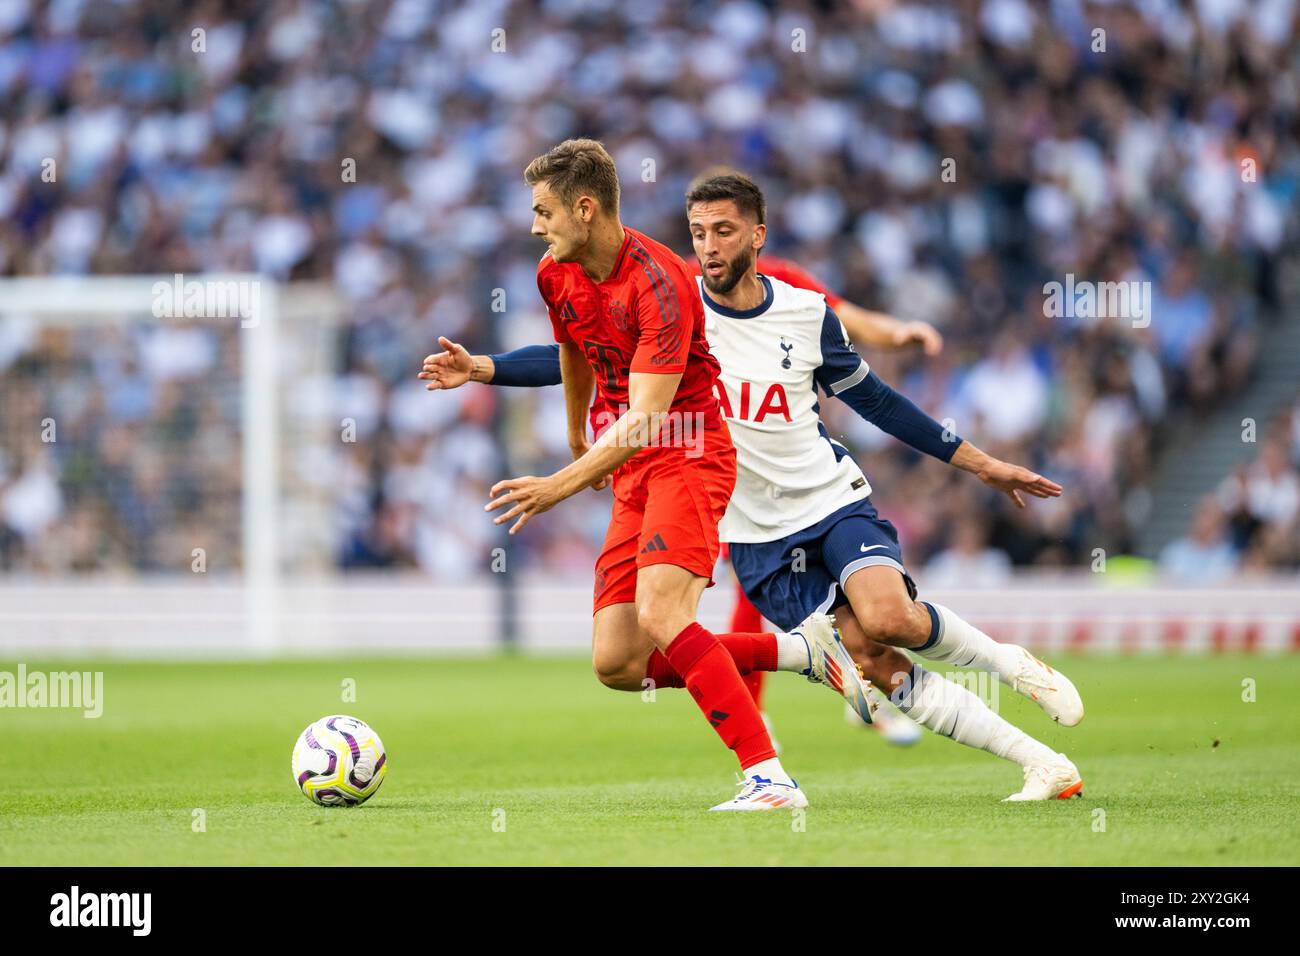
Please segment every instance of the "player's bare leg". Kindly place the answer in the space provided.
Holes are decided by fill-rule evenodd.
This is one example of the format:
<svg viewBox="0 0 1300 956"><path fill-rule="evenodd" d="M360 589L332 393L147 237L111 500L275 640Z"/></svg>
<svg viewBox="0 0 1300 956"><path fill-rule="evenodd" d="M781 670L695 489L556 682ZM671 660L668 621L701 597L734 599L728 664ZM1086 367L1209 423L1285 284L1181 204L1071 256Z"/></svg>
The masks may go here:
<svg viewBox="0 0 1300 956"><path fill-rule="evenodd" d="M999 643L940 604L912 600L897 570L886 565L860 568L849 579L846 591L867 637L885 644L906 648L923 657L962 667L971 667L995 674L1002 682L1039 705L1050 718L1066 726L1075 726L1085 715L1081 697L1070 680L1018 645Z"/></svg>
<svg viewBox="0 0 1300 956"><path fill-rule="evenodd" d="M628 691L640 691L646 688L647 661L655 646L649 635L640 628L637 619L637 607L635 603L627 602L604 606L593 615L593 640L592 655L593 669L597 677L607 688Z"/></svg>
<svg viewBox="0 0 1300 956"><path fill-rule="evenodd" d="M626 602L605 606L597 611L593 619L593 669L601 682L612 689L640 692L649 686L684 687L686 682L668 665L666 657L656 647L652 638L639 624L636 603ZM727 641L729 653L737 650L742 642ZM722 638L744 638L746 634L735 633L718 636ZM777 749L773 740L772 749ZM753 674L763 671L749 671Z"/></svg>
<svg viewBox="0 0 1300 956"><path fill-rule="evenodd" d="M737 798L713 808L725 811L807 807L807 798L784 769L774 751L759 712L741 678L733 659L716 637L696 623L696 610L708 580L681 567L664 563L638 568L636 594L637 623L682 678L690 694L724 742L738 755L745 781Z"/></svg>
<svg viewBox="0 0 1300 956"><path fill-rule="evenodd" d="M792 632L732 632L714 635L731 656L742 679L759 672L782 670L801 674L813 682L825 684L850 703L856 715L876 703L866 699L869 688L835 630L833 617L813 614ZM686 687L684 679L639 621L636 604L628 602L604 606L593 618L593 670L600 681L612 690L641 691L648 687L667 688Z"/></svg>
<svg viewBox="0 0 1300 956"><path fill-rule="evenodd" d="M604 606L593 617L593 670L600 681L612 690L641 691L652 685L657 688L680 688L685 686L682 676L677 673L638 622L635 602L627 602ZM742 678L771 671L784 670L809 676L810 654L807 642L796 632L729 633L715 635L731 655ZM773 645L766 655L755 654L755 646L765 642Z"/></svg>
<svg viewBox="0 0 1300 956"><path fill-rule="evenodd" d="M920 620L909 605L926 618L926 639L930 632L930 612L911 600L901 574L894 567L877 566L858 569L846 580L844 589L851 605L836 612L847 646L863 653L859 663L877 686L889 689L891 699L906 715L939 734L1019 764L1025 773L1024 789L1008 799L1033 800L1070 797L1082 792L1082 781L1073 763L994 713L979 697L963 686L927 671L893 648L884 653L865 653L871 643L883 644L907 641L916 646Z"/></svg>

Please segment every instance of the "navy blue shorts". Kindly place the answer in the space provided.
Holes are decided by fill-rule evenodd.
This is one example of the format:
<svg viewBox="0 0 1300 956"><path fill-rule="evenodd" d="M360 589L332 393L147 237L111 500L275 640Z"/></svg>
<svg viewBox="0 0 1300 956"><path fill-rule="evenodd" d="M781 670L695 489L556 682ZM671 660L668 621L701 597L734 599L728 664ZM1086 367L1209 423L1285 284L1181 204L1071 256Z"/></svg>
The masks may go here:
<svg viewBox="0 0 1300 956"><path fill-rule="evenodd" d="M871 566L895 567L903 576L910 595L915 598L916 586L904 567L896 530L890 522L879 517L869 497L841 508L815 524L775 542L729 544L730 559L743 591L760 612L781 630L790 630L815 611L827 613L847 602L842 585L855 570Z"/></svg>

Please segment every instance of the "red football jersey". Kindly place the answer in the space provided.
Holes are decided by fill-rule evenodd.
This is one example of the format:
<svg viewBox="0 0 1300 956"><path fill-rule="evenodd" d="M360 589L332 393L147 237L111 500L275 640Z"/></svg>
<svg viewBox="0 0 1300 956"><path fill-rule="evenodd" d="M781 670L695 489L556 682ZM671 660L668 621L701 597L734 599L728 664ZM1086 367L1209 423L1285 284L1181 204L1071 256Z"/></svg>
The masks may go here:
<svg viewBox="0 0 1300 956"><path fill-rule="evenodd" d="M579 344L595 372L597 394L592 416L599 409L610 424L628 409L629 373L683 373L670 410L682 414L701 413L704 428L717 428L722 422L713 386L720 369L704 337L704 314L698 288L681 258L660 243L624 225L625 238L610 276L600 284L592 281L577 263L556 263L548 252L540 261L537 274L538 287L547 306L556 342Z"/></svg>
<svg viewBox="0 0 1300 956"><path fill-rule="evenodd" d="M839 308L842 299L819 283L812 275L794 263L780 257L759 255L756 266L758 272L787 283L792 286L820 293L826 298L828 304L833 310ZM688 259L688 265L693 275L701 275L699 260L693 255Z"/></svg>

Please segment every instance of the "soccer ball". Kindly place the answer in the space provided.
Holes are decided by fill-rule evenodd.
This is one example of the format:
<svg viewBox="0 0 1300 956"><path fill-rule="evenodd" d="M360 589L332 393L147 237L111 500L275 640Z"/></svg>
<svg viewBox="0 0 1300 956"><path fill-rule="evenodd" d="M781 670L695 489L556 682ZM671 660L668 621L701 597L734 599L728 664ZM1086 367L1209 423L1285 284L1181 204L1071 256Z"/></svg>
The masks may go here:
<svg viewBox="0 0 1300 956"><path fill-rule="evenodd" d="M365 802L379 789L386 772L386 753L378 735L364 721L348 716L337 715L324 717L309 725L298 738L292 757L292 771L295 781L303 793L315 803L326 806L355 806Z"/></svg>

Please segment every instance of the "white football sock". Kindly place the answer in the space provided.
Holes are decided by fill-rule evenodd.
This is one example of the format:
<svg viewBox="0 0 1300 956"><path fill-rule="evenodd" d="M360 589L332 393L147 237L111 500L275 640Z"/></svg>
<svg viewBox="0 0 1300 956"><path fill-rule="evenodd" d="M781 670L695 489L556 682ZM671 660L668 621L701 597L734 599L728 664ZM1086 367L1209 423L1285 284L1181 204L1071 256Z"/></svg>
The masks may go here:
<svg viewBox="0 0 1300 956"><path fill-rule="evenodd" d="M811 667L811 655L809 643L804 637L796 633L789 633L778 631L775 633L777 644L777 670L794 672L806 674Z"/></svg>
<svg viewBox="0 0 1300 956"><path fill-rule="evenodd" d="M939 618L939 635L935 643L925 648L908 648L914 653L925 658L952 664L961 667L971 667L996 674L1005 683L1010 683L1018 669L1021 658L1017 645L1001 644L961 618L948 608L933 602L920 602L933 608Z"/></svg>
<svg viewBox="0 0 1300 956"><path fill-rule="evenodd" d="M963 686L927 671L917 663L913 669L911 678L904 681L891 699L905 715L933 731L968 746L986 751L1023 766L1055 762L1055 752L994 713L979 697Z"/></svg>
<svg viewBox="0 0 1300 956"><path fill-rule="evenodd" d="M792 780L782 766L778 758L774 757L759 762L749 767L743 769L742 773L747 780L755 775L772 780L775 783L791 784Z"/></svg>

